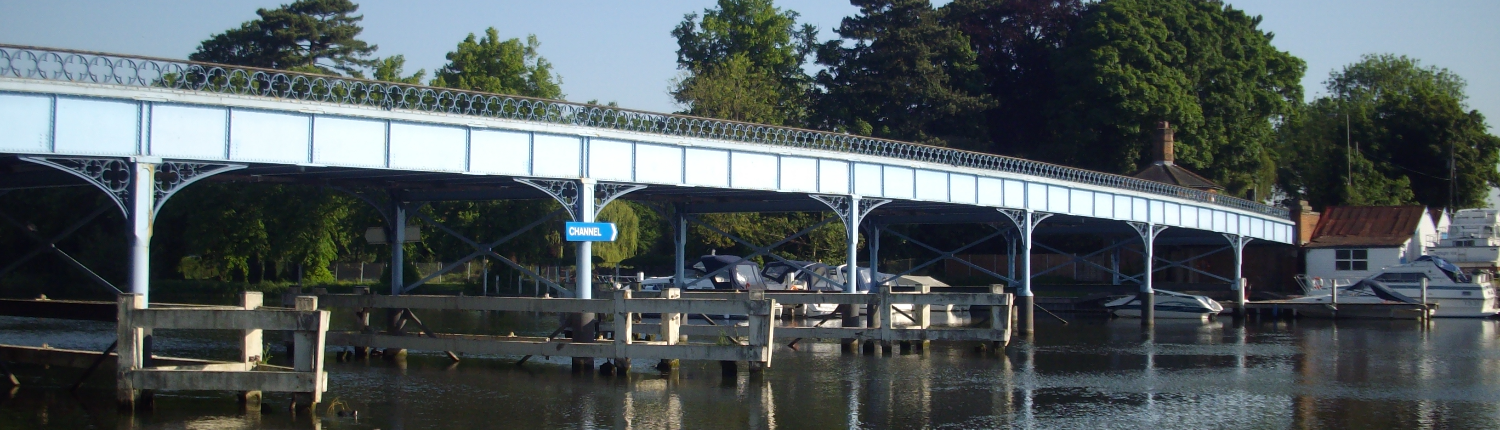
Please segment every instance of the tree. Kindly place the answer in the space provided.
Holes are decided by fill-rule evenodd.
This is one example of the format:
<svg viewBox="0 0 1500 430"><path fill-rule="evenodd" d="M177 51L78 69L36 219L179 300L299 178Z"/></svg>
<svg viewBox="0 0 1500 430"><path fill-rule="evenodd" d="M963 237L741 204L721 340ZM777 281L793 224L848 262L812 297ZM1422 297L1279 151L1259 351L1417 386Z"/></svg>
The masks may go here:
<svg viewBox="0 0 1500 430"><path fill-rule="evenodd" d="M403 76L405 61L404 55L397 55L377 60L373 67L373 78L380 81L409 84L414 85L421 85L425 79L426 71L421 69L409 76Z"/></svg>
<svg viewBox="0 0 1500 430"><path fill-rule="evenodd" d="M1467 110L1464 80L1446 69L1422 66L1415 58L1387 55L1365 55L1361 61L1332 74L1326 84L1330 94L1311 102L1296 119L1282 125L1280 151L1289 162L1282 170L1281 186L1290 196L1307 200L1316 207L1346 204L1417 204L1454 209L1483 206L1490 187L1500 185L1500 174L1494 167L1500 163L1500 140L1488 133L1484 118L1479 112Z"/></svg>
<svg viewBox="0 0 1500 430"><path fill-rule="evenodd" d="M858 16L845 18L837 31L842 39L826 42L818 49L818 63L826 67L815 79L822 90L817 105L825 127L847 130L858 134L936 144L954 143L957 147L971 148L982 146L983 130L980 113L991 105L980 83L975 55L964 35L955 29L943 25L927 0L851 0L861 10ZM853 41L853 46L845 46L844 40Z"/></svg>
<svg viewBox="0 0 1500 430"><path fill-rule="evenodd" d="M362 19L362 15L350 15L359 9L351 0L299 0L273 10L257 9L258 19L243 23L240 27L218 34L203 42L189 58L193 60L254 67L294 70L315 73L360 75L360 68L373 66L376 62L367 57L379 48L356 38L363 30L358 24Z"/></svg>
<svg viewBox="0 0 1500 430"><path fill-rule="evenodd" d="M517 38L500 41L497 29L490 27L485 31L485 36L477 40L472 32L452 51L447 54L448 64L436 71L432 86L551 99L560 99L565 96L561 91L561 78L553 73L552 64L538 54L540 43L534 35L529 35L524 44Z"/></svg>
<svg viewBox="0 0 1500 430"><path fill-rule="evenodd" d="M696 14L689 13L672 32L678 43L678 66L685 71L685 75L673 82L671 91L676 101L686 107L684 114L774 124L802 124L806 120L811 79L802 69L815 46L816 28L805 24L797 26L798 12L776 8L771 0L719 0L717 9L705 9L700 22Z"/></svg>
<svg viewBox="0 0 1500 430"><path fill-rule="evenodd" d="M782 108L784 86L773 77L756 68L745 54L735 54L723 63L702 66L697 73L678 81L672 96L680 103L687 105L685 114L738 121L779 125L797 121L796 112Z"/></svg>
<svg viewBox="0 0 1500 430"><path fill-rule="evenodd" d="M1049 116L1043 107L1058 96L1059 79L1053 65L1056 57L1081 19L1084 8L1081 0L957 0L940 9L942 22L957 29L967 36L970 46L975 52L985 94L996 102L984 114L986 133L992 141L986 152L1022 157L1034 157L1036 146L1052 140L1048 130Z"/></svg>
<svg viewBox="0 0 1500 430"><path fill-rule="evenodd" d="M1058 61L1059 82L1063 82L1057 101L1048 109L1057 143L1045 153L1044 159L1087 168L1129 174L1152 160L1147 160L1154 122L1166 120L1176 127L1176 162L1200 171L1236 195L1253 189L1257 197L1268 195L1275 173L1272 153L1266 150L1274 139L1273 122L1290 113L1302 96L1299 81L1306 66L1301 60L1270 45L1274 35L1259 29L1260 17L1251 17L1220 2L1188 0L1106 0L1089 5L1079 26L1071 35Z"/></svg>

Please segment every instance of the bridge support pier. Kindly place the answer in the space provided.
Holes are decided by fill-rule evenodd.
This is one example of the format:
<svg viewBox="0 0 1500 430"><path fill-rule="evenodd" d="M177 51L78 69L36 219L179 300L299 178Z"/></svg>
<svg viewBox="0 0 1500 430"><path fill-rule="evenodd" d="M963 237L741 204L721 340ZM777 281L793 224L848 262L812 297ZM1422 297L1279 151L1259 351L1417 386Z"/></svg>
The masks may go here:
<svg viewBox="0 0 1500 430"><path fill-rule="evenodd" d="M1034 231L1038 225L1053 214L1035 212L1027 210L998 209L1001 213L1007 216L1017 228L1021 244L1019 252L1021 257L1020 268L1020 274L1014 278L1020 285L1012 287L1015 291L1020 300L1017 315L1019 322L1017 331L1024 336L1030 336L1034 330L1034 294L1031 288L1032 269L1031 258Z"/></svg>
<svg viewBox="0 0 1500 430"><path fill-rule="evenodd" d="M1146 327L1154 326L1154 291L1153 286L1154 258L1154 239L1168 227L1151 223L1129 222L1130 226L1140 235L1143 241L1144 271L1138 297L1141 303L1141 324Z"/></svg>
<svg viewBox="0 0 1500 430"><path fill-rule="evenodd" d="M1235 295L1235 307L1234 316L1236 319L1243 318L1245 314L1247 295L1245 288L1245 280L1242 273L1243 265L1243 253L1244 247L1254 238L1238 235L1225 233L1224 237L1229 241L1234 253L1234 273L1231 284L1233 290Z"/></svg>

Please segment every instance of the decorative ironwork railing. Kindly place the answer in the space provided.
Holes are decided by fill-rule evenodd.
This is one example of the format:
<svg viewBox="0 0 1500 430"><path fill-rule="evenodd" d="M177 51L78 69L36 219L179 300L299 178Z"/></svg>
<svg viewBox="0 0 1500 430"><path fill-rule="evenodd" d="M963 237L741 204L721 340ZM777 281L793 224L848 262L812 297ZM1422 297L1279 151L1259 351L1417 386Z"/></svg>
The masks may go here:
<svg viewBox="0 0 1500 430"><path fill-rule="evenodd" d="M561 101L285 71L106 53L0 44L0 76L88 83L187 90L407 110L444 113L581 126L677 136L694 137L879 156L1030 175L1160 195L1176 197L1288 219L1288 209L1224 195L1135 178L1010 157L847 134L624 109Z"/></svg>

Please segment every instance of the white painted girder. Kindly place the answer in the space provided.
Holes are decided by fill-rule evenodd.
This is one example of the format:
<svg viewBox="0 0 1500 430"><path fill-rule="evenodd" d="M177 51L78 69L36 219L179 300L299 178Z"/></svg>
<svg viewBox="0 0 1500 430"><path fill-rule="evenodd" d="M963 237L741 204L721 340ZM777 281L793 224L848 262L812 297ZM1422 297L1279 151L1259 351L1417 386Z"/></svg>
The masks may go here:
<svg viewBox="0 0 1500 430"><path fill-rule="evenodd" d="M662 185L845 195L1029 210L1086 217L1141 222L1247 236L1280 243L1292 242L1292 224L1287 219L1207 203L1048 178L867 155L521 121L172 90L0 78L0 153L67 156L151 157L164 159L321 166L568 179L590 178L601 181Z"/></svg>

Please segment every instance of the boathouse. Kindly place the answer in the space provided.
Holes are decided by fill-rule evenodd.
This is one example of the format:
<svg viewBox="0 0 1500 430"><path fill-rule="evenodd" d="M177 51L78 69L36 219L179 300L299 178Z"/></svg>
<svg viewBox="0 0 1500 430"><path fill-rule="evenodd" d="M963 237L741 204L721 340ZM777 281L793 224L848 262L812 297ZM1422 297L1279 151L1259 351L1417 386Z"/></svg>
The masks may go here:
<svg viewBox="0 0 1500 430"><path fill-rule="evenodd" d="M1403 263L1425 254L1432 247L1436 245L1439 237L1435 224L1423 206L1331 206L1324 209L1307 243L1303 245L1305 250L1306 275L1311 278L1334 279L1357 279L1371 276L1383 268Z"/></svg>

